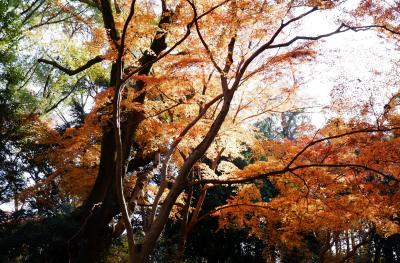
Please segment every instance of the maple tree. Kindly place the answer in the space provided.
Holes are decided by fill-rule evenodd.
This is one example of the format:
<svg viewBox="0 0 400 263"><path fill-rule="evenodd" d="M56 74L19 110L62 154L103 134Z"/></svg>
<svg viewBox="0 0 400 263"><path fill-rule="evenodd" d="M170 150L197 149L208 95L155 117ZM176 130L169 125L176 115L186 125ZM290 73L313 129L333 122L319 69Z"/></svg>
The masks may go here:
<svg viewBox="0 0 400 263"><path fill-rule="evenodd" d="M50 112L79 92L83 95L85 87L94 83L96 96L91 111L86 115L82 105L72 100L73 105L82 109L75 127L66 127L60 132L37 122L36 143L48 145L47 152L36 156L37 161L46 162L53 170L44 179L19 194L20 202L56 184L62 196L70 198L76 208L66 220L81 226L67 239L68 260L80 262L98 262L113 241L126 231L130 262L147 262L170 217L181 222L177 261L182 260L185 244L190 233L206 216L218 216L220 228L246 228L255 237L289 247L301 247L307 233L316 233L321 246L318 252L322 263L327 250L332 247L330 235L366 229L365 241L370 240L372 233L388 236L399 232L396 214L399 210L397 184L398 117L396 113L396 95L388 103L383 115L372 125L368 121L333 119L322 130L311 134L312 129L304 123L295 129L289 128L294 116L282 114L282 137L262 138L243 124L273 111L283 111L296 106L294 97L299 86L296 76L296 67L314 59L318 55L314 48L318 40L346 32L374 30L396 37L397 28L393 24L397 8L363 0L352 13L360 17L375 16L374 24L341 21L335 29L319 34L302 35L290 30L307 26L308 18L319 12L339 9L343 3L339 1L189 1L86 0L82 1L34 1L23 12L27 13L44 5L48 6L37 24L33 23L30 29L62 22L67 33L86 32L80 40L83 51L74 57L77 47L71 44L62 63L50 57L41 57L36 61L42 66L55 71L58 85L51 85L51 75L46 76L43 92L44 112ZM202 206L210 190L228 185L236 186L234 193L224 204L202 214ZM239 169L234 163L234 159L243 159L246 152L252 155L248 165ZM263 192L268 182L278 191L278 196L266 198ZM63 90L70 85L69 78L77 81L68 91ZM345 215L339 215L338 211L346 211ZM300 137L293 134L302 130Z"/></svg>
<svg viewBox="0 0 400 263"><path fill-rule="evenodd" d="M377 144L377 140L381 143L395 144L395 138L391 138L391 132L386 132L367 128L359 129L352 127L350 131L313 141L303 148L298 148L294 145L287 147L288 142L284 143L279 143L268 141L263 142L261 148L268 161L256 162L239 172L240 177L262 178L270 173L270 179L277 188L279 192L278 196L269 201L263 200L260 190L262 182L244 186L238 189L236 195L230 198L227 204L216 209L215 213L220 217L220 227L246 227L252 229L255 235L267 235L269 239L278 240L288 246L299 246L304 239L304 233L321 233L321 239L328 233L340 233L350 229L372 229L365 238L373 231L377 231L386 237L398 233L398 223L396 217L398 192L397 188L398 180L389 163L395 162L390 153L377 155L376 151L393 151L386 146ZM334 127L328 126L326 131L333 132L338 129L338 122L333 122ZM303 152L300 160L294 161L292 156L296 156L295 152ZM284 176L280 175L275 178L277 171L287 170ZM292 168L283 164L291 162L296 165ZM291 147L297 148L292 154L287 150ZM321 249L320 253L325 253L329 246ZM323 254L319 254L320 260L323 261ZM276 160L276 152L280 160ZM386 207L381 207L382 201ZM332 238L328 238L328 245Z"/></svg>

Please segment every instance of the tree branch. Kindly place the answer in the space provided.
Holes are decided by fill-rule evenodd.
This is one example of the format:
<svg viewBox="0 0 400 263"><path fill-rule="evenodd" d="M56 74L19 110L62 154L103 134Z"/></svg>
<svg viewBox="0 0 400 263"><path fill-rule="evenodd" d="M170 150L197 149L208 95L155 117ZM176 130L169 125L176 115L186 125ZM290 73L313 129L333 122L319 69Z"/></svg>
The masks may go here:
<svg viewBox="0 0 400 263"><path fill-rule="evenodd" d="M167 172L170 159L176 148L180 142L189 131L201 118L213 104L223 97L221 93L205 105L201 112L197 116L197 117L190 122L186 126L174 140L171 145L164 159L161 169L161 183L154 200L153 206L150 213L149 220L149 224L153 223L159 203L161 197L165 190L167 186Z"/></svg>
<svg viewBox="0 0 400 263"><path fill-rule="evenodd" d="M64 101L78 88L78 83L82 80L82 76L73 86L67 93L67 94L60 99L54 104L48 108L44 110L44 114L46 114L55 109Z"/></svg>
<svg viewBox="0 0 400 263"><path fill-rule="evenodd" d="M233 207L242 207L240 206L248 207L252 207L256 209L263 209L276 211L274 210L277 210L268 206L264 206L255 204L242 204L238 203L236 204L230 204L218 207L206 213L200 217L198 219L195 223L196 224L201 221L208 217L214 213L215 213L222 210Z"/></svg>
<svg viewBox="0 0 400 263"><path fill-rule="evenodd" d="M87 63L73 70L70 69L63 66L59 64L55 61L53 61L41 58L37 60L40 63L42 63L50 65L56 68L70 76L76 75L77 74L83 71L100 62L104 60L105 59L101 56L99 55L94 58L88 61L87 62Z"/></svg>
<svg viewBox="0 0 400 263"><path fill-rule="evenodd" d="M110 0L99 0L101 7L101 9L103 20L104 25L111 40L114 44L117 48L118 46L119 34L116 28L112 9L111 5Z"/></svg>
<svg viewBox="0 0 400 263"><path fill-rule="evenodd" d="M383 29L388 31L394 34L400 34L400 33L397 32L387 28L386 26L374 25L363 26L353 27L342 23L336 30L329 33L323 34L316 36L297 36L290 40L290 41L274 45L270 45L267 47L265 47L265 50L268 49L278 48L282 47L286 47L290 45L299 40L311 40L313 41L328 37L339 33L343 33L349 31L359 32L360 31L364 31L376 28Z"/></svg>
<svg viewBox="0 0 400 263"><path fill-rule="evenodd" d="M129 263L135 263L135 243L133 229L130 218L124 195L123 186L123 180L125 173L124 167L123 150L121 133L121 111L120 107L121 99L121 94L124 88L124 85L121 81L123 69L123 63L122 59L124 53L125 39L128 27L129 24L134 15L135 3L137 2L134 0L131 3L129 14L125 22L121 39L121 43L118 49L118 57L115 65L117 69L115 73L116 79L113 106L113 118L114 134L116 149L115 156L115 184L118 203L120 211L127 234L129 253Z"/></svg>
<svg viewBox="0 0 400 263"><path fill-rule="evenodd" d="M204 47L212 63L219 73L222 73L222 69L220 68L215 60L213 55L208 45L202 35L199 27L198 20L194 20L196 31L200 40ZM197 17L198 16L196 6L190 0L186 0L192 8L195 17Z"/></svg>
<svg viewBox="0 0 400 263"><path fill-rule="evenodd" d="M280 26L275 32L270 39L270 40L260 47L244 62L242 66L239 70L235 79L234 86L238 85L242 77L253 60L268 48L275 40L282 31L285 28L292 23L299 20L312 13L318 10L318 9L319 8L315 7L310 10L284 23L282 22Z"/></svg>
<svg viewBox="0 0 400 263"><path fill-rule="evenodd" d="M325 137L318 140L313 141L307 144L302 150L298 152L286 166L286 168L288 168L293 164L295 160L309 148L312 146L321 142L339 138L355 134L363 133L382 132L386 132L400 129L400 127L391 127L393 128L388 128L384 129L380 128L376 129L366 129L351 131L336 135Z"/></svg>
<svg viewBox="0 0 400 263"><path fill-rule="evenodd" d="M223 70L223 72L224 72L226 76L228 72L229 72L230 68L233 63L233 52L236 40L236 33L230 40L230 41L228 45L228 53L226 59L225 66Z"/></svg>
<svg viewBox="0 0 400 263"><path fill-rule="evenodd" d="M214 10L230 1L231 0L226 0L211 8L210 9L199 16L198 17L194 17L191 22L189 22L186 26L186 31L184 35L181 39L180 39L172 46L166 51L154 59L151 60L144 64L140 67L132 71L123 78L122 83L126 82L127 80L135 74L141 71L145 68L155 63L163 58L170 53L177 47L189 36L191 32L191 28L195 22L199 20L203 17L214 11Z"/></svg>
<svg viewBox="0 0 400 263"><path fill-rule="evenodd" d="M368 166L359 164L340 163L336 164L327 164L321 163L301 165L296 166L291 168L290 166L294 163L294 161L302 155L307 149L316 144L325 141L339 138L351 135L360 133L383 132L391 131L400 129L400 127L394 127L390 128L366 129L351 131L336 135L323 138L309 143L293 157L289 163L282 169L273 171L263 174L256 175L248 178L226 180L210 179L198 180L194 182L188 184L188 186L211 183L212 184L223 184L230 185L251 182L257 179L272 176L284 174L288 172L292 173L297 170L318 167L335 168L358 168L370 171L384 177L389 176L382 172ZM400 180L393 178L396 182L400 182Z"/></svg>
<svg viewBox="0 0 400 263"><path fill-rule="evenodd" d="M277 170L262 174L240 179L226 180L212 179L208 179L198 180L191 183L187 184L187 186L193 186L201 184L220 184L230 185L246 183L251 182L257 179L284 174L288 172L292 172L303 169L320 167L325 168L358 168L370 171L387 178L388 175L384 173L373 168L369 167L365 165L348 163L329 164L319 163L313 164L299 165L292 168L284 168L280 170ZM400 180L393 178L394 181L400 182Z"/></svg>

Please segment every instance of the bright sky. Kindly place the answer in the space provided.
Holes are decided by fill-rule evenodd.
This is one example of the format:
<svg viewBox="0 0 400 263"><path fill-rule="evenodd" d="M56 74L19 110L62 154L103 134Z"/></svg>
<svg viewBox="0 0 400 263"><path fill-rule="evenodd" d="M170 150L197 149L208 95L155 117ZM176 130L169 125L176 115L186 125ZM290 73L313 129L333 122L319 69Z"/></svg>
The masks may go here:
<svg viewBox="0 0 400 263"><path fill-rule="evenodd" d="M302 64L296 67L295 77L301 84L297 94L298 95L296 107L307 107L306 112L310 113L313 124L319 129L328 119L338 114L340 109L358 106L374 101L373 107L378 116L384 106L394 92L398 91L394 76L396 76L394 63L400 60L400 54L395 43L375 30L356 32L350 31L334 35L316 42L315 48L317 52L315 61ZM275 44L285 42L297 36L317 36L335 31L343 21L355 21L352 17L343 14L342 10L321 10L311 14L284 30L284 34L275 40ZM353 8L358 5L359 0L349 0L340 8ZM307 12L311 7L295 9L298 15ZM278 50L265 51L265 56L273 56ZM292 79L284 80L284 85L292 85ZM361 25L372 25L373 21L363 21ZM354 111L344 117L353 117L358 113ZM280 49L279 54L285 53L285 49ZM258 82L254 85L265 85ZM329 108L331 104L335 108ZM291 18L285 18L286 21Z"/></svg>
<svg viewBox="0 0 400 263"><path fill-rule="evenodd" d="M310 98L322 106L329 106L331 103L340 108L341 103L352 104L359 103L360 101L367 102L373 96L376 103L374 107L377 112L382 111L391 94L398 90L394 83L391 84L387 81L393 79L394 71L394 64L392 63L400 60L400 55L394 42L390 41L379 35L375 30L359 32L348 32L335 35L320 41L318 45L320 52L315 61L299 68L299 76L307 76L301 89L299 95ZM338 14L326 11L321 11L313 14L309 16L306 25L313 25L304 29L304 35L314 35L334 31L337 27L334 22L338 18ZM324 112L320 112L320 108L315 108L312 120L315 126L320 126L332 115L332 111ZM332 100L331 94L340 95L340 99L337 98Z"/></svg>

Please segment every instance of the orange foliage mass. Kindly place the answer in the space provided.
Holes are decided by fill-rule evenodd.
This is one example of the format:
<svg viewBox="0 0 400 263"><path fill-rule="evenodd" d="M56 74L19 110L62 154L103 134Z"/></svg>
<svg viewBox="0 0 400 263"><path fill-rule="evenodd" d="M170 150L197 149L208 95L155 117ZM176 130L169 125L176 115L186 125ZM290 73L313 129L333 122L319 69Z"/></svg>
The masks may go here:
<svg viewBox="0 0 400 263"><path fill-rule="evenodd" d="M235 195L228 200L226 205L216 209L214 215L219 217L220 227L248 228L257 237L279 240L287 246L301 246L304 233L329 231L336 232L357 229L375 228L381 235L388 236L400 232L400 227L397 222L400 200L400 167L398 162L400 139L396 134L400 128L399 123L391 123L395 128L390 131L367 131L374 129L368 124L346 124L337 120L327 125L319 134L330 136L342 133L350 134L339 138L323 141L310 147L292 163L292 168L306 166L299 169L268 177L279 194L270 201L263 200L261 192L262 181L239 187ZM238 178L247 178L256 177L262 179L264 174L283 169L288 162L310 142L319 138L302 137L296 141L260 141L257 145L257 155L262 154L267 161L259 161L234 174ZM351 131L363 131L351 135Z"/></svg>

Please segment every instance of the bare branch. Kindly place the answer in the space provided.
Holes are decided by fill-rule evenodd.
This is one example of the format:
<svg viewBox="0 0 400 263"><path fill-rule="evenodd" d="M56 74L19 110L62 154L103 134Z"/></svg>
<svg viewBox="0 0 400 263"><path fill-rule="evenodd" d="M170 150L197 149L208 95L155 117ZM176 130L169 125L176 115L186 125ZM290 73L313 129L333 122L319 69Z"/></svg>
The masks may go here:
<svg viewBox="0 0 400 263"><path fill-rule="evenodd" d="M29 12L37 3L43 4L46 1L42 1L36 0L31 4L30 4L26 9L21 12L20 11L20 16L22 16Z"/></svg>
<svg viewBox="0 0 400 263"><path fill-rule="evenodd" d="M21 24L25 24L33 15L46 1L44 0L40 2L39 3L30 13L27 14L27 15L23 20L21 23ZM38 1L35 2L26 10L21 13L22 16L23 14L28 12L33 6L35 6Z"/></svg>
<svg viewBox="0 0 400 263"><path fill-rule="evenodd" d="M46 114L55 109L64 101L78 88L78 84L82 79L82 77L78 79L78 80L75 84L70 90L67 94L60 99L54 104L48 108L44 110L45 115Z"/></svg>
<svg viewBox="0 0 400 263"><path fill-rule="evenodd" d="M316 36L297 36L292 39L289 41L282 43L273 45L265 46L264 50L277 48L290 46L292 44L297 41L302 40L309 40L313 41L332 36L339 33L343 33L349 31L357 32L361 31L365 31L373 29L383 29L390 32L394 34L399 34L400 36L400 33L390 29L385 26L379 25L355 26L357 27L350 26L343 23L337 28L337 29L329 33L323 34Z"/></svg>
<svg viewBox="0 0 400 263"><path fill-rule="evenodd" d="M22 89L30 80L35 72L36 69L38 65L37 61L36 63L32 64L32 65L25 74L26 77L25 78L23 82L17 89L18 90Z"/></svg>
<svg viewBox="0 0 400 263"><path fill-rule="evenodd" d="M188 231L191 231L196 224L199 220L199 218L198 218L203 204L207 193L207 191L210 187L210 185L204 185L201 190L200 195L198 199L194 210L192 214L191 219L188 225Z"/></svg>
<svg viewBox="0 0 400 263"><path fill-rule="evenodd" d="M290 167L304 152L312 146L321 142L330 140L361 133L386 132L400 129L400 127L393 127L389 128L366 129L351 131L344 133L332 136L325 137L318 140L313 141L309 143L293 157L289 163L282 169L273 171L263 174L261 174L246 178L238 179L220 180L216 179L198 180L189 184L190 186L209 183L214 184L225 184L229 185L242 183L251 182L257 179L272 176L284 174L288 172L292 172L303 169L319 167L332 168L358 168L370 171L384 177L389 176L382 172L370 167L366 165L347 163L328 164L320 163L307 164L303 165L298 165L294 167ZM400 180L393 178L393 180L400 182Z"/></svg>
<svg viewBox="0 0 400 263"><path fill-rule="evenodd" d="M146 119L152 118L157 116L165 112L168 112L174 108L178 107L179 105L183 105L181 104L183 103L179 102L175 104L162 110L151 115L146 116Z"/></svg>
<svg viewBox="0 0 400 263"><path fill-rule="evenodd" d="M55 61L53 61L41 58L37 60L40 63L51 65L56 68L70 76L75 75L79 73L104 60L104 58L100 55L88 61L87 62L87 63L81 66L76 69L72 70L63 66L59 64Z"/></svg>
<svg viewBox="0 0 400 263"><path fill-rule="evenodd" d="M345 24L341 24L337 29L329 33L319 35L315 36L297 36L292 39L289 41L283 43L272 45L270 45L263 50L284 47L286 47L292 44L297 41L302 40L309 40L313 41L332 36L339 33L343 33L351 30L355 32L368 30L369 29L374 28L379 26L372 26L352 27L348 26Z"/></svg>
<svg viewBox="0 0 400 263"><path fill-rule="evenodd" d="M174 141L171 146L171 149L174 149L179 143L187 133L200 119L214 103L220 100L224 96L221 94L215 97L210 101L206 104L204 106L202 110L195 119L194 119L185 127Z"/></svg>

